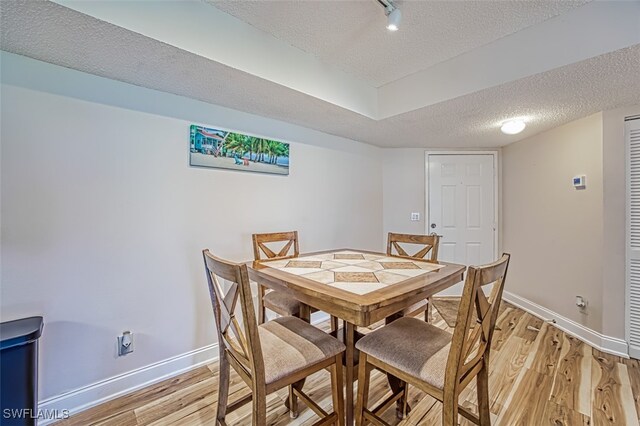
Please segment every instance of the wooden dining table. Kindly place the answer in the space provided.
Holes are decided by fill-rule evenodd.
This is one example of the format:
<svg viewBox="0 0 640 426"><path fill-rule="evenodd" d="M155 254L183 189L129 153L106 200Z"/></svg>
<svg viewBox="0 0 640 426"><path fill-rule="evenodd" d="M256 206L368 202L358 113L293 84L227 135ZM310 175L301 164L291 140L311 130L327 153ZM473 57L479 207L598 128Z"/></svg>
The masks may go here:
<svg viewBox="0 0 640 426"><path fill-rule="evenodd" d="M310 308L314 308L343 320L345 325L338 333L346 346L345 361L346 384L345 406L347 425L353 424L355 407L353 383L357 377L355 369L357 362L355 344L359 336L356 327L366 327L385 319L389 322L401 316L404 310L425 299L461 281L466 267L462 265L443 262L435 263L362 250L337 249L306 254L287 259L254 261L249 263L249 275L251 279L271 289L287 293L304 303L300 314L303 319L310 321ZM395 377L388 376L390 386L395 391L401 384Z"/></svg>

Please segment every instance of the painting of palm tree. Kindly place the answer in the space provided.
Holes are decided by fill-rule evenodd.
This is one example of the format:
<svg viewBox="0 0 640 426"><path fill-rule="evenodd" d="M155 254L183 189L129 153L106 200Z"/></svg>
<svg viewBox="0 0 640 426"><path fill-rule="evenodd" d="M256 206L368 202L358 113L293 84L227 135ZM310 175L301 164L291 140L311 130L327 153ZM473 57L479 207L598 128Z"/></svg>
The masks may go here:
<svg viewBox="0 0 640 426"><path fill-rule="evenodd" d="M289 175L289 164L290 144L261 137L195 125L190 125L190 162L191 166L221 168L267 173Z"/></svg>

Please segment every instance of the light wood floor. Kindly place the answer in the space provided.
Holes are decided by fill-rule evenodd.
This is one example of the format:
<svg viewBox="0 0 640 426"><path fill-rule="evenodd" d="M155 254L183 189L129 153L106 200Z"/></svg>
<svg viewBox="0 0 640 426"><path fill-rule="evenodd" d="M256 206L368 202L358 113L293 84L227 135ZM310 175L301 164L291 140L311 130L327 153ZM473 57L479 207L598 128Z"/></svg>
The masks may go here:
<svg viewBox="0 0 640 426"><path fill-rule="evenodd" d="M591 347L513 306L504 303L495 334L490 363L490 391L492 424L500 426L507 425L569 425L638 425L640 409L640 361L623 359L597 351ZM211 364L119 398L73 416L57 425L210 425L214 423L218 373L217 364ZM413 388L410 393L410 404L413 409L409 416L401 422L396 420L393 408L386 413L386 420L392 424L411 425L440 425L441 405ZM301 411L297 420L290 420L283 403L288 391L282 390L267 397L269 425L309 425L318 419L309 409L300 404ZM328 410L331 406L331 399L328 372L320 372L308 379L304 387L311 397ZM386 378L379 373L373 373L370 399L371 403L383 399L387 389ZM228 425L250 425L250 404L227 416ZM230 401L248 393L248 389L235 374L232 378ZM473 384L460 396L465 405L475 408L476 400ZM436 315L435 324L446 329L446 324ZM471 424L461 417L461 425Z"/></svg>

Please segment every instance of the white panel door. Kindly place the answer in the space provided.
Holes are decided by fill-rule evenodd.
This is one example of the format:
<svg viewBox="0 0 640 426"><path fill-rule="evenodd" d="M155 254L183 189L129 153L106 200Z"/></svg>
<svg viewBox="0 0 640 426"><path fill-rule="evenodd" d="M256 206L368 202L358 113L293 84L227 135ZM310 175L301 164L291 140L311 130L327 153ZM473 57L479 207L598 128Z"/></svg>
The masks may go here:
<svg viewBox="0 0 640 426"><path fill-rule="evenodd" d="M438 256L439 260L468 265L481 265L495 260L496 213L495 208L495 173L494 154L427 154L428 178L428 233L435 232L441 236Z"/></svg>
<svg viewBox="0 0 640 426"><path fill-rule="evenodd" d="M627 338L629 346L629 355L634 358L640 358L640 119L626 121L627 161L627 304L626 308Z"/></svg>

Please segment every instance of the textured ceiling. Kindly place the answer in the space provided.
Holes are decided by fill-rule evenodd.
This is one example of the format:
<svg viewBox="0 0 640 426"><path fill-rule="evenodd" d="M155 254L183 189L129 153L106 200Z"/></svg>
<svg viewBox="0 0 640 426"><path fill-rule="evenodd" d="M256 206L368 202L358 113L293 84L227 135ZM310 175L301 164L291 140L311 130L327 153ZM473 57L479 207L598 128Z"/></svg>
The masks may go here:
<svg viewBox="0 0 640 426"><path fill-rule="evenodd" d="M377 87L427 68L560 14L589 0L571 1L516 1L510 0L488 1L396 1L402 12L401 32L389 33L385 27L386 20L383 9L376 0L340 1L308 1L293 0L271 1L234 1L206 0L212 5L287 43L315 56L323 62L341 69Z"/></svg>
<svg viewBox="0 0 640 426"><path fill-rule="evenodd" d="M640 103L640 44L540 74L379 121L372 120L334 105L141 35L79 13L51 2L15 1L0 1L0 47L4 50L93 74L277 119L360 141L386 147L492 147L501 146L598 111ZM531 118L529 126L521 135L506 137L498 131L498 122L516 116Z"/></svg>

